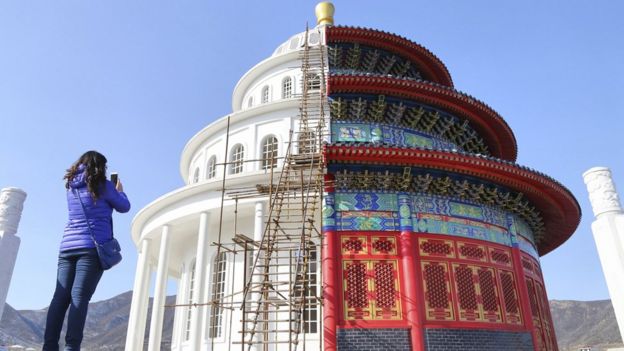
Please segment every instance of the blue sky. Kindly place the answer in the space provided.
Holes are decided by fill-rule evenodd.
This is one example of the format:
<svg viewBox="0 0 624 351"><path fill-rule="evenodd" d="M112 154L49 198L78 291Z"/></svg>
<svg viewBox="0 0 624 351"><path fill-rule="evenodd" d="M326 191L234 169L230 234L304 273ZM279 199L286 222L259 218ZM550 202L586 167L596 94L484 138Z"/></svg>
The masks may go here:
<svg viewBox="0 0 624 351"><path fill-rule="evenodd" d="M47 306L54 289L58 247L67 215L62 177L66 168L84 151L95 148L109 157L109 170L118 170L134 208L126 215L115 214L115 230L124 250L124 261L104 276L93 299L98 301L132 289L137 255L129 236L130 222L137 211L161 195L184 185L179 173L179 157L187 140L204 126L231 111L231 91L240 77L290 36L305 29L306 21L314 25L314 1L119 1L16 1L0 1L0 187L17 186L28 192L19 232L22 242L7 301L17 309L38 309ZM336 24L369 27L396 33L427 47L446 64L458 89L486 102L504 117L516 134L519 150L518 163L546 173L567 186L578 198L585 216L573 237L541 260L550 299L595 300L609 298L590 229L593 216L581 176L585 170L596 165L611 167L620 190L624 192L624 174L622 136L624 129L624 57L624 1L419 1L387 0L382 2L362 1L336 1Z"/></svg>

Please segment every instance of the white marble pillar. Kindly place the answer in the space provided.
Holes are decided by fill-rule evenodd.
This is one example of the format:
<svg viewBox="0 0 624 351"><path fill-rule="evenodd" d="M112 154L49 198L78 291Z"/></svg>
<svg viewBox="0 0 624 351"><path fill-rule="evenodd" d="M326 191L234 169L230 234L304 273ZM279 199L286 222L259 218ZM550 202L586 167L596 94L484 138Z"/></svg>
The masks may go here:
<svg viewBox="0 0 624 351"><path fill-rule="evenodd" d="M174 322L172 336L172 350L181 350L181 346L184 339L185 324L184 313L184 308L178 307L175 311ZM186 304L185 296L185 292L189 285L188 278L189 273L185 264L181 268L182 275L178 283L176 295L176 305L181 305Z"/></svg>
<svg viewBox="0 0 624 351"><path fill-rule="evenodd" d="M148 347L148 351L156 351L160 350L162 334L164 307L166 296L167 279L168 275L169 241L170 229L168 225L164 225L162 229L161 239L155 285L153 303L152 309Z"/></svg>
<svg viewBox="0 0 624 351"><path fill-rule="evenodd" d="M16 188L5 188L0 190L0 318L2 317L3 311L15 264L20 244L20 238L16 235L23 208L23 204L27 195L23 190Z"/></svg>
<svg viewBox="0 0 624 351"><path fill-rule="evenodd" d="M254 230L254 241L260 245L264 231L264 204L261 200L255 203ZM254 259L252 263L256 262L256 257L257 255L257 267L260 267L255 270L256 273L262 273L262 262L263 258L262 251L256 248L255 253ZM259 301L261 297L260 294L254 293L248 297L249 301ZM253 284L260 284L262 279L260 275L252 276ZM255 334L254 339L258 341L261 339L262 335L260 334ZM253 344L251 350L256 350L260 348ZM254 309L257 306L252 305ZM249 272L253 273L250 268Z"/></svg>
<svg viewBox="0 0 624 351"><path fill-rule="evenodd" d="M263 202L259 201L255 203L254 231L254 241L261 241L264 227L264 206Z"/></svg>
<svg viewBox="0 0 624 351"><path fill-rule="evenodd" d="M595 217L592 227L593 234L615 313L621 336L624 340L624 213L609 169L604 167L594 167L582 174L589 193L590 200Z"/></svg>
<svg viewBox="0 0 624 351"><path fill-rule="evenodd" d="M196 288L193 295L194 300L187 303L199 303L199 306L191 308L191 349L196 350L200 350L200 346L202 338L202 327L203 317L207 309L205 305L204 296L207 289L206 268L208 257L208 213L202 212L200 215L195 266L195 284Z"/></svg>
<svg viewBox="0 0 624 351"><path fill-rule="evenodd" d="M149 261L151 246L151 239L143 239L141 241L137 264L130 312L129 316L128 327L125 350L142 350L144 340L148 306L149 300L149 292L151 273Z"/></svg>

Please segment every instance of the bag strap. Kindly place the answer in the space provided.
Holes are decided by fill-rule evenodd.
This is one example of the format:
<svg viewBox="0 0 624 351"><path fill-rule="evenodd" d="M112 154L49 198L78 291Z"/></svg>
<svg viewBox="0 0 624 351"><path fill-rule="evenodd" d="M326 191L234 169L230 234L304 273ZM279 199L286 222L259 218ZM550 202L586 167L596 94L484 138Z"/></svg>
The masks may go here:
<svg viewBox="0 0 624 351"><path fill-rule="evenodd" d="M91 237L93 241L96 246L100 246L100 245L96 240L95 236L93 232L90 224L89 219L87 216L85 207L81 197L78 191L74 188L72 188L72 192L73 191L75 196L79 199L83 212Z"/></svg>

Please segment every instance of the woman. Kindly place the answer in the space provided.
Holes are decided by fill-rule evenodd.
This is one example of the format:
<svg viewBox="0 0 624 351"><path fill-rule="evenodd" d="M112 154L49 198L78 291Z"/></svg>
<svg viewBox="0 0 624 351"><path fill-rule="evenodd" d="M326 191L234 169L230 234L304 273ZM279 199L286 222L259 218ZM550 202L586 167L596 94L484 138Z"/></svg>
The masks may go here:
<svg viewBox="0 0 624 351"><path fill-rule="evenodd" d="M66 311L69 308L65 345L65 350L80 350L89 302L103 273L91 233L97 242L102 243L112 239L112 209L122 213L129 212L130 204L120 181L115 184L106 179L107 160L103 155L95 151L88 151L79 158L66 172L65 176L69 217L60 246L56 289L49 308L47 316L43 351L59 351L59 339Z"/></svg>

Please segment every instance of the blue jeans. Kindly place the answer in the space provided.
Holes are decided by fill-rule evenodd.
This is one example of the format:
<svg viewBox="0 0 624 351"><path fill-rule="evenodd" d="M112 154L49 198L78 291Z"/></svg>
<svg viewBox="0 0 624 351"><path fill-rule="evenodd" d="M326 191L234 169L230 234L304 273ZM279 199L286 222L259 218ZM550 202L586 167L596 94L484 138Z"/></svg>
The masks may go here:
<svg viewBox="0 0 624 351"><path fill-rule="evenodd" d="M58 351L61 331L66 312L69 307L65 344L65 351L76 351L80 350L89 302L103 273L99 260L96 249L78 249L59 253L59 257L56 287L47 315L43 351Z"/></svg>

